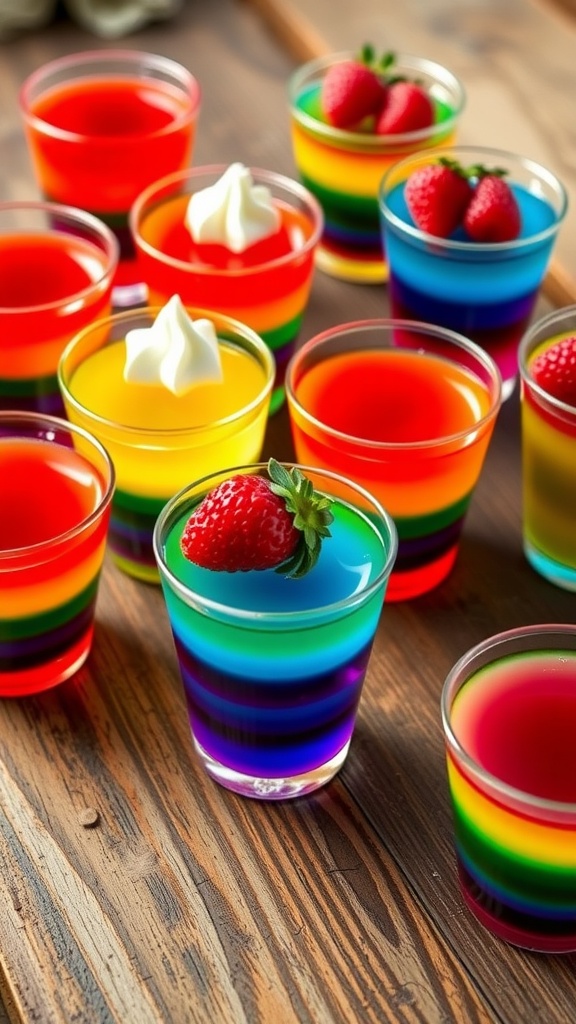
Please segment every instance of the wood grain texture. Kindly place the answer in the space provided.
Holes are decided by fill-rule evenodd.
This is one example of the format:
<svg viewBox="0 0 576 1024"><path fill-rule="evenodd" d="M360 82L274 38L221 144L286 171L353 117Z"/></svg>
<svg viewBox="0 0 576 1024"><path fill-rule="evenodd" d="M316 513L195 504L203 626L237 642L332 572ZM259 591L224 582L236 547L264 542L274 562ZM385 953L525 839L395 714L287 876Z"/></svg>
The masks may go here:
<svg viewBox="0 0 576 1024"><path fill-rule="evenodd" d="M444 674L466 647L492 632L523 622L574 620L574 598L533 575L521 554L518 395L504 407L468 520L458 563L449 581L433 594L408 604L384 607L349 759L338 780L313 797L278 806L243 800L209 782L194 757L167 619L159 589L133 582L107 562L98 601L97 633L90 660L74 680L36 699L0 702L0 986L8 1020L49 1024L375 1024L563 1024L574 1017L576 957L542 958L507 948L482 931L463 908L456 883L438 704ZM204 85L195 163L240 160L292 174L286 84L296 58L274 36L253 1L213 0L207 5L191 0L177 20L136 33L125 45L164 53L188 64ZM52 56L94 46L94 39L65 21L2 48L0 63L2 198L36 196L15 103L24 74ZM302 339L343 320L387 315L386 290L341 283L317 273L303 328ZM313 0L314 22L302 45L314 47L322 36L342 46L346 21L363 40L366 17L377 17L373 0L348 8L337 0ZM409 11L421 11L420 35L441 54L446 44L447 3L406 1L387 22L406 34ZM292 454L286 409L269 422L265 454L288 459ZM472 31L491 4L450 5L462 39L465 10ZM506 41L517 0L501 0L491 11ZM86 807L99 812L93 828L81 824ZM510 97L507 69L501 85ZM379 1L380 25L388 5ZM304 14L313 7L298 0Z"/></svg>

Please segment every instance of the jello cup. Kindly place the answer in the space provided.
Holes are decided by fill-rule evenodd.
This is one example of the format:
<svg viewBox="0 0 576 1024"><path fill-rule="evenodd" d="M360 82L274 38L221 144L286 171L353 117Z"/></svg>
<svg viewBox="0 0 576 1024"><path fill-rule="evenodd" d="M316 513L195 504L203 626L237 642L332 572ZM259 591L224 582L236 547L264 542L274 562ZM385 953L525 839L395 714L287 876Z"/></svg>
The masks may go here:
<svg viewBox="0 0 576 1024"><path fill-rule="evenodd" d="M57 383L57 366L64 347L73 335L94 320L111 313L112 284L118 260L118 247L116 239L107 227L97 219L76 209L43 202L0 202L0 409L32 411L63 416L63 407Z"/></svg>
<svg viewBox="0 0 576 1024"><path fill-rule="evenodd" d="M293 155L301 181L317 198L323 209L325 226L316 255L317 266L326 273L345 280L367 283L379 283L387 279L387 268L383 250L379 219L378 194L382 177L389 167L409 153L454 144L457 125L465 103L464 89L457 77L441 65L421 57L408 54L398 54L393 70L395 75L418 81L430 95L435 109L435 123L429 127L405 133L383 135L367 132L344 130L328 124L322 114L320 102L323 80L332 67L356 56L349 51L315 59L301 66L292 76L289 85Z"/></svg>
<svg viewBox="0 0 576 1024"><path fill-rule="evenodd" d="M264 241L259 243L259 260L255 264L249 254L234 254L225 266L204 261L205 246L195 245L184 221L191 195L215 185L227 169L224 165L198 167L166 177L152 185L139 196L131 211L130 222L138 255L141 277L147 285L150 304L161 304L177 292L185 304L216 310L248 325L264 339L273 353L276 364L276 377L270 412L275 412L284 401L283 383L286 364L294 350L307 304L313 277L314 253L322 228L322 213L314 197L297 182L271 171L249 168L254 184L268 189L273 203L280 213L287 250L279 255L275 243L268 257Z"/></svg>
<svg viewBox="0 0 576 1024"><path fill-rule="evenodd" d="M142 300L142 289L136 273L134 251L128 227L128 210L139 192L157 178L187 166L191 158L201 101L200 84L184 66L163 56L139 51L110 49L81 52L61 57L39 67L25 80L20 93L20 108L36 179L45 199L88 210L106 223L117 236L120 246L120 261L115 280L114 306L130 305Z"/></svg>
<svg viewBox="0 0 576 1024"><path fill-rule="evenodd" d="M162 385L135 384L124 380L127 331L151 327L161 309L157 307L145 307L112 315L79 333L68 345L59 364L59 381L68 417L97 436L109 452L116 468L117 483L112 509L108 546L117 565L129 574L147 582L159 582L152 544L152 534L157 516L167 501L195 475L207 474L230 462L259 459L262 449L274 376L274 364L270 351L261 338L244 325L222 315L190 308L186 311L192 319L210 318L217 333L223 371L223 382L199 384L178 398Z"/></svg>
<svg viewBox="0 0 576 1024"><path fill-rule="evenodd" d="M442 712L460 884L465 903L483 926L508 943L542 953L576 952L576 678L576 626L568 623L524 626L489 638L466 652L449 673L442 692Z"/></svg>
<svg viewBox="0 0 576 1024"><path fill-rule="evenodd" d="M0 697L19 697L49 689L72 677L86 660L91 648L99 579L104 556L115 472L108 454L93 436L59 418L24 412L0 411Z"/></svg>
<svg viewBox="0 0 576 1024"><path fill-rule="evenodd" d="M297 460L350 477L375 496L393 517L399 536L398 554L388 588L388 599L394 601L417 597L441 583L454 566L466 513L480 474L501 402L501 383L496 365L482 349L455 333L417 322L380 319L348 323L331 328L303 344L289 364L286 381L288 407Z"/></svg>
<svg viewBox="0 0 576 1024"><path fill-rule="evenodd" d="M383 180L380 193L383 232L389 264L389 288L392 317L430 322L461 333L487 350L498 365L503 381L503 399L513 392L518 373L518 345L532 315L558 232L567 211L567 196L563 185L551 171L534 161L518 155L482 147L457 146L432 155L434 160L444 157L457 161L463 166L481 165L504 170L520 207L522 225L519 237L511 241L489 243L472 241L459 231L447 239L430 235L416 227L408 211L404 197L404 186L411 173L431 162L430 152L418 153L403 160L390 169Z"/></svg>
<svg viewBox="0 0 576 1024"><path fill-rule="evenodd" d="M554 396L542 382L535 379L532 370L535 358L564 338L576 337L576 305L552 312L535 323L528 331L521 342L519 357L521 380L523 509L523 541L526 558L535 570L552 583L567 590L576 591L576 401L569 403Z"/></svg>
<svg viewBox="0 0 576 1024"><path fill-rule="evenodd" d="M197 567L183 556L180 541L187 519L209 491L236 473L264 473L266 466L256 465L224 470L188 485L169 502L157 520L154 544L183 684L194 746L205 770L218 783L245 796L276 801L306 794L326 784L342 767L348 752L370 653L396 551L396 532L392 521L379 503L355 484L333 474L298 466L320 492L332 499L331 538L324 539L317 565L301 579L286 578L273 569L225 573Z"/></svg>

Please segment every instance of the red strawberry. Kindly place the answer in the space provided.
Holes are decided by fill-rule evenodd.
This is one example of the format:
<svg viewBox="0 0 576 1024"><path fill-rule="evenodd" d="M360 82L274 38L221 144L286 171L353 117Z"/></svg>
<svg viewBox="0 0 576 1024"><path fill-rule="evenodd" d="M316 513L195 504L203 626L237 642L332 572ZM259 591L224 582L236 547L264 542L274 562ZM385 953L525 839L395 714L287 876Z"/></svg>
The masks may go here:
<svg viewBox="0 0 576 1024"><path fill-rule="evenodd" d="M375 130L376 134L395 134L411 132L427 127L434 123L435 116L433 103L424 89L416 83L402 80L394 82L385 90L384 103L376 122Z"/></svg>
<svg viewBox="0 0 576 1024"><path fill-rule="evenodd" d="M532 375L537 384L544 389L547 393L569 405L576 406L576 336L572 336L563 339L553 344L537 357L532 364L531 369Z"/></svg>
<svg viewBox="0 0 576 1024"><path fill-rule="evenodd" d="M413 172L406 181L404 195L409 211L417 227L429 234L445 238L449 236L461 222L472 194L470 186L465 174L456 162L442 157L438 162L424 165Z"/></svg>
<svg viewBox="0 0 576 1024"><path fill-rule="evenodd" d="M334 126L344 129L356 126L367 116L376 113L382 103L384 87L377 73L360 60L346 60L329 68L322 85L321 104L323 113L327 121Z"/></svg>
<svg viewBox="0 0 576 1024"><path fill-rule="evenodd" d="M497 171L481 173L472 198L464 217L464 228L472 240L480 242L503 242L512 240L518 237L521 227L521 216L517 201L509 185L503 178L503 172Z"/></svg>
<svg viewBox="0 0 576 1024"><path fill-rule="evenodd" d="M254 474L238 474L231 476L207 495L189 518L181 539L182 552L186 558L198 565L211 570L231 572L268 569L272 568L290 578L298 578L306 574L317 561L323 537L330 537L329 525L333 518L329 508L330 500L314 491L311 481L294 466L289 470L271 458L268 464L269 479Z"/></svg>

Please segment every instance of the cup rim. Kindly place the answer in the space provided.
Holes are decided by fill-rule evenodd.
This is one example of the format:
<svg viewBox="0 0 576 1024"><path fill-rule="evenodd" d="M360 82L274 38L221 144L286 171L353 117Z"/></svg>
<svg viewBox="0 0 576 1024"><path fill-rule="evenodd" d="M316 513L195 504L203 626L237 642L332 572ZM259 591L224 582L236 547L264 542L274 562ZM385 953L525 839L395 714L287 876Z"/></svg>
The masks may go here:
<svg viewBox="0 0 576 1024"><path fill-rule="evenodd" d="M288 469L295 467L305 474L309 473L346 486L369 503L370 507L375 510L385 527L388 538L388 550L382 540L385 556L384 563L377 577L362 590L343 599L300 611L276 611L269 613L240 609L203 596L200 600L203 609L212 614L225 614L234 621L256 621L260 618L280 623L309 621L311 613L315 616L328 612L333 613L352 607L360 601L364 601L385 584L392 571L398 548L398 535L394 521L376 497L355 482L339 474L320 468L282 460L282 465ZM179 490L165 505L157 518L153 533L153 547L160 572L180 598L189 605L191 589L177 577L167 565L162 552L161 534L168 519L179 506L185 507L186 495L192 490L198 489L212 480L220 480L239 473L261 471L267 468L267 462L258 462L223 469L192 481Z"/></svg>
<svg viewBox="0 0 576 1024"><path fill-rule="evenodd" d="M442 725L445 741L451 753L464 764L471 776L487 785L504 799L520 803L533 809L558 815L572 817L576 816L576 801L572 802L552 800L537 796L504 782L483 767L470 755L457 738L451 726L451 709L460 673L478 656L491 649L505 644L518 638L542 636L543 640L547 635L564 633L576 638L576 625L568 623L543 623L517 627L490 636L468 649L455 663L449 671L443 684L440 701ZM543 648L529 648L535 651Z"/></svg>
<svg viewBox="0 0 576 1024"><path fill-rule="evenodd" d="M0 315L12 315L30 313L40 313L58 309L64 305L79 301L89 296L109 279L111 285L120 257L119 241L109 227L99 218L88 212L69 205L45 201L0 201L0 213L19 210L32 213L43 213L75 222L99 236L104 245L103 251L107 260L107 265L100 276L79 290L55 300L23 306L0 306ZM51 236L58 231L47 228L42 235ZM17 228L11 234L23 233ZM85 241L84 236L79 236Z"/></svg>
<svg viewBox="0 0 576 1024"><path fill-rule="evenodd" d="M534 322L523 335L518 348L518 363L520 376L524 385L537 395L539 399L560 413L573 419L576 415L576 404L570 404L555 396L536 381L531 372L529 364L529 358L534 337L537 332L545 330L549 324L551 331L550 338L555 333L563 333L562 328L554 333L553 325L560 327L560 321L565 317L571 314L574 318L574 329L572 333L576 334L576 304L552 310Z"/></svg>
<svg viewBox="0 0 576 1024"><path fill-rule="evenodd" d="M290 251L276 258L246 267L234 269L217 268L199 263L191 263L165 254L141 236L139 226L143 209L154 196L162 191L207 175L214 177L214 181L218 180L231 164L220 164L196 165L169 174L153 182L140 193L131 206L128 217L129 226L136 245L144 252L156 260L160 258L163 264L177 270L201 276L228 279L248 277L259 272L264 268L272 270L311 252L319 241L324 225L323 211L316 197L301 183L283 174L255 166L247 166L256 183L275 185L286 190L306 206L312 221L312 232L300 249Z"/></svg>
<svg viewBox="0 0 576 1024"><path fill-rule="evenodd" d="M98 520L112 500L116 481L115 467L105 446L90 432L81 426L72 423L61 417L40 413L16 410L0 410L0 444L3 438L1 430L2 425L9 422L20 423L41 423L47 431L51 429L78 435L96 449L108 471L108 480L103 481L106 485L98 503L91 513L75 526L44 541L15 548L0 548L0 569L3 561L10 561L11 565L20 560L26 560L35 555L68 541L82 533Z"/></svg>
<svg viewBox="0 0 576 1024"><path fill-rule="evenodd" d="M496 416L502 403L502 378L496 363L486 351L466 337L448 329L422 322L395 318L374 318L360 321L353 321L332 327L316 335L300 346L288 362L285 377L285 387L288 407L292 406L304 420L335 440L353 444L357 447L383 452L390 451L400 452L417 449L430 449L460 441L472 433L483 430ZM473 356L490 374L494 389L489 410L471 426L455 433L418 441L400 441L394 442L373 440L346 433L324 423L306 409L297 397L292 378L303 358L315 349L338 335L388 328L413 331L424 336L438 337L454 344ZM397 350L405 350L401 344Z"/></svg>
<svg viewBox="0 0 576 1024"><path fill-rule="evenodd" d="M494 254L511 253L544 241L557 233L565 218L569 203L567 190L555 173L544 165L528 157L509 151L486 146L454 145L415 152L393 164L384 174L379 186L378 201L383 219L399 232L422 244L433 247L438 251L454 253L479 253ZM424 161L430 163L444 157L457 159L467 153L477 155L496 162L513 161L520 164L541 180L545 180L560 198L560 209L555 214L554 221L547 227L530 235L503 242L477 242L470 240L444 238L430 234L400 218L387 204L387 186L392 178L399 183L403 169Z"/></svg>
<svg viewBox="0 0 576 1024"><path fill-rule="evenodd" d="M171 74L181 82L184 92L190 100L186 110L160 129L142 134L141 138L159 138L179 130L181 126L197 115L202 101L202 91L198 79L182 64L172 58L145 50L113 49L99 49L95 48L64 55L46 62L29 74L20 87L18 98L19 105L26 123L44 133L64 141L76 141L94 137L85 133L61 128L30 112L29 93L48 75L59 70L87 68L96 62L109 63L125 61L127 66L131 68L144 63L150 71L161 70ZM104 140L114 136L98 136Z"/></svg>
<svg viewBox="0 0 576 1024"><path fill-rule="evenodd" d="M379 150L385 145L387 149L398 148L409 145L413 147L419 141L423 142L439 131L448 135L455 123L461 115L466 103L466 90L460 78L446 66L434 60L406 51L399 50L395 54L396 65L407 68L415 72L422 71L436 78L442 84L452 89L457 97L451 116L445 121L413 131L387 135L378 135L339 128L322 121L296 108L295 101L300 92L304 79L316 72L320 73L335 64L347 60L357 58L358 54L354 51L343 51L325 54L314 58L299 66L290 76L288 84L288 93L293 116L305 127L343 146L350 145L355 146L359 145L368 150L372 149Z"/></svg>
<svg viewBox="0 0 576 1024"><path fill-rule="evenodd" d="M206 430L206 423L191 427L175 427L171 428L137 427L114 421L93 412L73 395L64 377L64 365L76 347L96 329L101 330L129 320L135 317L150 316L152 322L164 307L164 305L136 307L109 315L91 323L76 334L65 347L58 363L57 374L58 383L64 400L70 403L73 408L100 428L118 430L133 437L144 436L168 439L199 434ZM186 312L195 319L204 318L215 321L216 334L224 326L246 339L256 348L263 361L266 377L265 383L256 396L239 410L210 424L214 430L231 424L255 410L273 390L275 375L275 362L271 351L259 334L238 320L213 310L185 305Z"/></svg>

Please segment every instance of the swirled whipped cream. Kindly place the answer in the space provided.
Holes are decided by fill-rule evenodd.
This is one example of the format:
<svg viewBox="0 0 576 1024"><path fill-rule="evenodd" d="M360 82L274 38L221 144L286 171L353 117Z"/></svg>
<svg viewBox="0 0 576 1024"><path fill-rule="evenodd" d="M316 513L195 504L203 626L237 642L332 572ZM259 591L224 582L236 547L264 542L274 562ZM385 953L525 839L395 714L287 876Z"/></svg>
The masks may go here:
<svg viewBox="0 0 576 1024"><path fill-rule="evenodd" d="M212 185L192 195L187 208L185 222L194 242L222 244L235 254L240 253L256 242L273 234L279 229L281 221L280 214L274 204L268 187L254 183L250 170L241 163L237 162L230 165L221 177Z"/></svg>
<svg viewBox="0 0 576 1024"><path fill-rule="evenodd" d="M223 376L216 330L212 321L204 318L191 319L178 295L174 295L160 311L150 327L133 329L125 334L126 356L124 371L124 381L145 384L161 384L177 396L184 394L196 385L221 381Z"/></svg>

